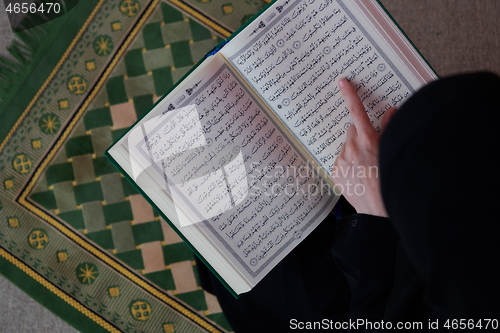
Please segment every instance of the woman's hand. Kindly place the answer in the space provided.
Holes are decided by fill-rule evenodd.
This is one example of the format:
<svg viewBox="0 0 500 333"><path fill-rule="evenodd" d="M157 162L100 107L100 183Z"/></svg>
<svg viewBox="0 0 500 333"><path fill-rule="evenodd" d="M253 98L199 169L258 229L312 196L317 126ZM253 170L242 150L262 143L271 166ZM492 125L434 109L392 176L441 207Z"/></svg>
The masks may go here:
<svg viewBox="0 0 500 333"><path fill-rule="evenodd" d="M337 83L345 100L353 122L347 131L346 137L346 141L342 147L339 155L336 160L332 169L332 177L336 185L337 191L341 192L358 213L387 217L388 216L383 203L380 191L379 174L379 165L378 161L380 136L370 121L367 113L360 99L352 85L346 79L342 79ZM383 130L396 110L395 108L390 108L385 114L382 120L382 130Z"/></svg>

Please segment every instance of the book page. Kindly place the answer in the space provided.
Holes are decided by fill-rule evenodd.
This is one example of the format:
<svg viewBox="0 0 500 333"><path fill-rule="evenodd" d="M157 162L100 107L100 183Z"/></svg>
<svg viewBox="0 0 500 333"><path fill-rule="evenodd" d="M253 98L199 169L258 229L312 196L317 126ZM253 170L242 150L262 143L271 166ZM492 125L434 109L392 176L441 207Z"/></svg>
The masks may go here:
<svg viewBox="0 0 500 333"><path fill-rule="evenodd" d="M208 241L221 251L228 261L235 265L243 276L252 283L256 283L320 223L330 212L337 200L329 186L309 164L306 157L296 149L283 131L268 114L266 109L219 54L211 58L210 66L184 81L184 86L163 100L121 141L122 149L129 151L133 180L147 193L154 197L161 193L169 206L174 208L176 216L169 219L179 220L181 233L188 229L197 230L205 235ZM200 253L204 254L206 243L195 245Z"/></svg>
<svg viewBox="0 0 500 333"><path fill-rule="evenodd" d="M221 52L249 83L257 93L320 166L330 175L333 164L343 144L346 131L351 124L350 116L336 83L343 76L353 83L367 110L370 119L379 132L382 115L391 107L398 107L424 83L418 80L370 24L360 9L350 0L289 0L277 2L226 45Z"/></svg>

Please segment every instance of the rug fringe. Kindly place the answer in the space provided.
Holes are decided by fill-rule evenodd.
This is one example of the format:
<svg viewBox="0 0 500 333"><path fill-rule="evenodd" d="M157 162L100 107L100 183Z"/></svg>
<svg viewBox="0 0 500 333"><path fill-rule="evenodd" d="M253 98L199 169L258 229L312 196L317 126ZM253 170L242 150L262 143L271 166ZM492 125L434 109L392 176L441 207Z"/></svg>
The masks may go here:
<svg viewBox="0 0 500 333"><path fill-rule="evenodd" d="M20 28L27 28L31 26L31 28L15 33L17 40L13 40L7 50L12 58L0 57L0 107L0 115L3 111L5 102L15 94L26 77L30 73L31 69L29 65L39 49L45 42L45 36L49 35L45 26L40 23L47 22L47 17L42 14L30 13L20 24Z"/></svg>

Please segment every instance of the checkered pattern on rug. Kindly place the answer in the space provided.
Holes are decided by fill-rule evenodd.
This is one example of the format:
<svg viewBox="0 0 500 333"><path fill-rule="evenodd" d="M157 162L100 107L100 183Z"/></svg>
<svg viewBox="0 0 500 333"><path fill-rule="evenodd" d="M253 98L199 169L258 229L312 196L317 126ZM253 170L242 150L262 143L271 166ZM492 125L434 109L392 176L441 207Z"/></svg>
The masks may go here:
<svg viewBox="0 0 500 333"><path fill-rule="evenodd" d="M103 155L104 151L116 140L192 67L194 63L200 59L221 40L200 24L186 17L165 2L161 4L135 39L89 108L74 129L71 135L41 177L30 198L68 224L79 231L90 240L111 253L124 263L158 286L222 326L228 328L227 323L215 298L200 288L193 254L189 248L159 216L143 198Z"/></svg>

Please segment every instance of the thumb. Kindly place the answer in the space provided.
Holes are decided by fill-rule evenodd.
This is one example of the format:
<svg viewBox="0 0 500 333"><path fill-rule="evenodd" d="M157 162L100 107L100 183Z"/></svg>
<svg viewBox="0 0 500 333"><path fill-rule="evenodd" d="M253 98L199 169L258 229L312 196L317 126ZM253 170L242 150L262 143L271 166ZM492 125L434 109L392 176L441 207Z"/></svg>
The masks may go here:
<svg viewBox="0 0 500 333"><path fill-rule="evenodd" d="M388 109L385 113L382 118L382 122L381 127L382 128L381 132L382 134L389 123L391 119L397 111L397 108L393 108L395 107Z"/></svg>

